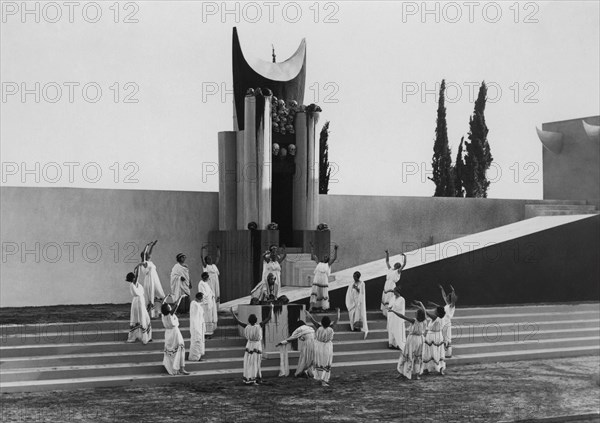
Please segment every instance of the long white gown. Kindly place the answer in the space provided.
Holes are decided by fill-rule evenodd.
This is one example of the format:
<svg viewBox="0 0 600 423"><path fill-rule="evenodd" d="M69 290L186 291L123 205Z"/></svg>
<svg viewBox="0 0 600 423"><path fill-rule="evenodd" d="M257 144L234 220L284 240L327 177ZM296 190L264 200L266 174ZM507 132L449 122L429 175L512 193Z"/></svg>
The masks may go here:
<svg viewBox="0 0 600 423"><path fill-rule="evenodd" d="M179 299L183 293L190 293L183 290L186 286L189 287L190 278L189 277L189 268L185 265L179 264L181 263L176 263L173 267L171 272L170 279L170 284L171 292L175 300ZM186 281L181 281L182 276Z"/></svg>
<svg viewBox="0 0 600 423"><path fill-rule="evenodd" d="M245 348L245 351L243 365L243 379L245 384L252 384L256 382L258 378L262 378L261 370L262 348L262 328L258 323L253 325L249 324L244 328L244 334L247 341Z"/></svg>
<svg viewBox="0 0 600 423"><path fill-rule="evenodd" d="M198 292L203 292L203 298L202 307L204 308L205 334L210 336L213 335L217 327L218 317L218 310L214 293L208 283L201 280L198 284Z"/></svg>
<svg viewBox="0 0 600 423"><path fill-rule="evenodd" d="M333 344L334 330L330 327L324 328L320 325L315 334L315 379L325 382L329 382L333 356Z"/></svg>
<svg viewBox="0 0 600 423"><path fill-rule="evenodd" d="M382 294L381 307L380 307L384 315L387 316L389 304L390 300L394 298L393 291L397 283L400 279L400 275L397 270L391 269L386 276L386 280Z"/></svg>
<svg viewBox="0 0 600 423"><path fill-rule="evenodd" d="M151 320L146 308L144 292L144 287L137 282L135 283L130 283L130 291L133 298L131 303L130 324L130 328L127 342L134 342L139 339L143 344L147 344L152 338L152 333Z"/></svg>
<svg viewBox="0 0 600 423"><path fill-rule="evenodd" d="M270 272L275 276L275 284L279 287L281 287L281 264L277 261L273 261L265 262L263 259L263 266L262 281L267 281L267 277Z"/></svg>
<svg viewBox="0 0 600 423"><path fill-rule="evenodd" d="M185 367L185 346L183 337L179 329L179 321L176 315L172 314L162 315L162 322L165 328L165 340L163 364L168 373L172 375L177 374L179 370Z"/></svg>
<svg viewBox="0 0 600 423"><path fill-rule="evenodd" d="M330 305L328 293L329 282L329 278L331 270L329 263L321 262L317 264L315 269L311 292L310 303L316 308L321 308L325 310L329 309Z"/></svg>
<svg viewBox="0 0 600 423"><path fill-rule="evenodd" d="M204 309L201 303L192 300L190 307L190 350L188 359L191 361L198 361L205 353L205 332Z"/></svg>
<svg viewBox="0 0 600 423"><path fill-rule="evenodd" d="M444 308L446 314L445 316L446 322L443 328L442 333L445 345L445 354L446 358L452 357L452 325L451 321L454 315L455 311L455 307L448 304Z"/></svg>
<svg viewBox="0 0 600 423"><path fill-rule="evenodd" d="M387 316L388 344L394 347L397 347L403 351L406 343L406 332L404 320L393 313L389 312ZM401 296L396 297L394 294L394 297L390 300L389 305L393 310L405 316L405 299Z"/></svg>
<svg viewBox="0 0 600 423"><path fill-rule="evenodd" d="M306 371L308 375L312 377L314 375L315 353L315 332L313 328L307 325L302 325L294 331L288 339L292 340L294 339L298 339L298 343L299 359L295 374L297 376Z"/></svg>
<svg viewBox="0 0 600 423"><path fill-rule="evenodd" d="M427 327L427 321L419 322L415 320L409 327L409 332L405 348L402 352L399 359L397 367L397 371L410 379L414 373L414 375L419 375L422 373L424 337Z"/></svg>
<svg viewBox="0 0 600 423"><path fill-rule="evenodd" d="M366 308L366 298L365 294L366 288L364 282L360 281L358 285L351 283L348 287L345 300L346 306L348 310L351 330L353 330L358 326L364 333L364 338L366 338L368 334L368 326Z"/></svg>
<svg viewBox="0 0 600 423"><path fill-rule="evenodd" d="M428 323L427 333L425 337L423 351L423 369L431 372L435 371L439 372L446 368L445 359L445 346L442 333L443 326L447 323L445 317L443 318L437 318L434 320L427 319Z"/></svg>
<svg viewBox="0 0 600 423"><path fill-rule="evenodd" d="M203 272L207 272L209 274L209 278L208 283L212 290L215 296L217 306L220 304L220 287L219 276L220 272L215 264L210 264L203 268Z"/></svg>
<svg viewBox="0 0 600 423"><path fill-rule="evenodd" d="M151 317L157 317L159 313L154 306L155 299L162 300L165 296L157 271L155 264L151 261L146 261L147 266L144 270L144 266L141 267L144 271L145 276L143 286L144 284L145 298L149 308L149 313Z"/></svg>

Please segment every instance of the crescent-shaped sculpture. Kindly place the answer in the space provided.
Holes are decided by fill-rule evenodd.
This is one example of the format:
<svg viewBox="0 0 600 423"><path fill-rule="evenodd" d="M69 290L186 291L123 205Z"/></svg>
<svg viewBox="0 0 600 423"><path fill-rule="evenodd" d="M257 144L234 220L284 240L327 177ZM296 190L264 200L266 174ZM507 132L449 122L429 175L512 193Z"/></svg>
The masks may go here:
<svg viewBox="0 0 600 423"><path fill-rule="evenodd" d="M303 38L295 53L284 62L274 63L258 59L246 59L241 49L236 26L233 30L232 55L233 77L234 98L238 129L244 130L244 98L249 88L269 88L277 98L288 100L294 100L303 105L306 69L306 42Z"/></svg>
<svg viewBox="0 0 600 423"><path fill-rule="evenodd" d="M563 134L558 132L546 131L540 129L536 127L537 134L540 140L545 147L550 151L556 154L560 153L563 147Z"/></svg>
<svg viewBox="0 0 600 423"><path fill-rule="evenodd" d="M600 140L600 126L589 124L582 120L582 123L585 131L587 135L590 139Z"/></svg>

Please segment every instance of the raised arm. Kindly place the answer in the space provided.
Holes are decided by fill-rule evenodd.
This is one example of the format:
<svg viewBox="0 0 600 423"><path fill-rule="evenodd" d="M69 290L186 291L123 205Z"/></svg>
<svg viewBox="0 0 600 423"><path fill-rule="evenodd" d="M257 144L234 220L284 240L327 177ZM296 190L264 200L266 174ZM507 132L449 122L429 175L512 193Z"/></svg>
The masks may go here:
<svg viewBox="0 0 600 423"><path fill-rule="evenodd" d="M248 325L240 321L236 314L234 313L233 308L233 306L230 310L233 317L237 324L244 328Z"/></svg>
<svg viewBox="0 0 600 423"><path fill-rule="evenodd" d="M401 266L401 270L403 270L405 267L407 263L407 258L405 254L403 252L401 255L402 259L403 258Z"/></svg>
<svg viewBox="0 0 600 423"><path fill-rule="evenodd" d="M270 308L270 312L268 317L261 322L260 321L260 326L263 327L269 322L272 317L273 313L274 306L273 303L271 303Z"/></svg>
<svg viewBox="0 0 600 423"><path fill-rule="evenodd" d="M330 260L329 262L329 266L332 266L334 262L335 262L337 258L338 246L336 243L334 246L334 251L333 256Z"/></svg>
<svg viewBox="0 0 600 423"><path fill-rule="evenodd" d="M388 270L391 270L392 268L389 261L389 251L387 248L385 251L385 260Z"/></svg>
<svg viewBox="0 0 600 423"><path fill-rule="evenodd" d="M206 245L203 245L201 248L201 261L203 268L207 268L206 267L205 257Z"/></svg>
<svg viewBox="0 0 600 423"><path fill-rule="evenodd" d="M217 250L216 254L216 258L214 264L217 265L218 265L219 261L220 261L221 255L220 247L217 244L216 250Z"/></svg>
<svg viewBox="0 0 600 423"><path fill-rule="evenodd" d="M442 297L446 305L450 304L448 302L446 293L442 285L440 283L439 286L438 284L439 288L440 288Z"/></svg>
<svg viewBox="0 0 600 423"><path fill-rule="evenodd" d="M134 269L133 272L135 276L134 277L134 283L136 283L138 279L139 269L142 265L143 267L143 263L139 263Z"/></svg>
<svg viewBox="0 0 600 423"><path fill-rule="evenodd" d="M427 316L434 320L435 319L438 317L435 314L428 312L421 301L415 301L414 303L422 309Z"/></svg>
<svg viewBox="0 0 600 423"><path fill-rule="evenodd" d="M410 318L402 314L397 312L390 308L388 308L388 312L391 312L395 314L399 317L411 323L414 323L416 319Z"/></svg>
<svg viewBox="0 0 600 423"><path fill-rule="evenodd" d="M440 307L437 303L430 301L428 301L428 305L434 307Z"/></svg>
<svg viewBox="0 0 600 423"><path fill-rule="evenodd" d="M314 318L307 310L306 313L306 314L317 328L322 325L317 321Z"/></svg>
<svg viewBox="0 0 600 423"><path fill-rule="evenodd" d="M177 302L176 306L172 309L171 314L175 314L181 302L181 300L187 295L182 295Z"/></svg>
<svg viewBox="0 0 600 423"><path fill-rule="evenodd" d="M152 253L152 251L154 247L158 241L159 240L156 240L148 244L149 248L147 252L148 255L151 255Z"/></svg>

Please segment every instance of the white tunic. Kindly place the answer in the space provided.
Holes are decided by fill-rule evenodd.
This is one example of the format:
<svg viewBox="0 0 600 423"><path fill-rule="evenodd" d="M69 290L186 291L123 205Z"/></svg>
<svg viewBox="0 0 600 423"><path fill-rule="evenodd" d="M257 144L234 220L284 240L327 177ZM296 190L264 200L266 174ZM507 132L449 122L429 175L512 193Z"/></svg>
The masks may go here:
<svg viewBox="0 0 600 423"><path fill-rule="evenodd" d="M359 328L364 332L364 336L366 339L368 332L368 328L366 308L366 297L365 293L366 289L364 282L361 280L357 286L353 281L348 287L345 302L348 310L350 322L351 330L354 330L355 327L362 326ZM361 321L361 325L356 324Z"/></svg>
<svg viewBox="0 0 600 423"><path fill-rule="evenodd" d="M200 359L205 353L205 332L204 309L200 303L196 301L192 301L190 307L190 332L191 336L190 341L190 347L189 360L196 361Z"/></svg>

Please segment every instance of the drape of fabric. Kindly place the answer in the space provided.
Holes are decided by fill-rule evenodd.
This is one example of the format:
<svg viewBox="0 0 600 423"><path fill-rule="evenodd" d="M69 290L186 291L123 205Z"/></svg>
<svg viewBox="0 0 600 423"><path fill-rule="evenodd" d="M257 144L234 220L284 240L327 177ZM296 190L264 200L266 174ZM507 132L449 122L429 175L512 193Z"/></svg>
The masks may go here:
<svg viewBox="0 0 600 423"><path fill-rule="evenodd" d="M155 264L151 261L145 261L146 267L142 266L139 269L143 269L144 279L143 283L144 287L145 298L148 310L151 317L156 317L159 315L159 311L153 306L156 299L162 300L165 296L157 271Z"/></svg>
<svg viewBox="0 0 600 423"><path fill-rule="evenodd" d="M386 280L382 294L381 304L380 308L385 316L387 317L389 304L390 300L394 298L393 291L397 283L400 279L400 275L397 270L391 269L386 276Z"/></svg>
<svg viewBox="0 0 600 423"><path fill-rule="evenodd" d="M202 305L204 309L205 331L206 335L213 335L217 327L218 317L218 310L214 293L208 283L201 280L198 284L198 292L203 292L203 300Z"/></svg>
<svg viewBox="0 0 600 423"><path fill-rule="evenodd" d="M139 339L144 344L148 343L152 338L152 330L150 317L147 311L144 290L143 286L136 282L137 283L130 283L130 292L133 298L132 299L130 317L130 328L127 342L134 342Z"/></svg>
<svg viewBox="0 0 600 423"><path fill-rule="evenodd" d="M190 308L190 345L189 360L194 361L199 361L205 353L205 332L204 309L200 303L196 301L192 301Z"/></svg>
<svg viewBox="0 0 600 423"><path fill-rule="evenodd" d="M358 328L364 332L364 338L366 338L368 334L368 326L366 308L366 299L365 294L366 288L364 282L360 281L358 285L351 283L348 287L345 300L346 306L348 310L351 330Z"/></svg>
<svg viewBox="0 0 600 423"><path fill-rule="evenodd" d="M244 329L244 334L247 341L245 348L243 371L243 377L244 383L249 384L256 383L257 379L262 378L261 370L262 348L262 327L258 324L252 325L248 324Z"/></svg>
<svg viewBox="0 0 600 423"><path fill-rule="evenodd" d="M179 264L181 263L176 263L171 270L170 279L171 294L172 294L175 300L177 300L184 294L190 295L190 291L189 286L190 282L189 273L189 268L185 265ZM183 276L184 281L180 280Z"/></svg>
<svg viewBox="0 0 600 423"><path fill-rule="evenodd" d="M395 314L390 312L387 316L388 344L403 350L406 343L406 332L404 320ZM396 297L395 294L388 304L390 308L400 314L405 315L405 299L401 296Z"/></svg>
<svg viewBox="0 0 600 423"><path fill-rule="evenodd" d="M177 316L170 314L162 316L162 322L165 328L165 340L163 364L168 373L172 375L178 374L180 370L185 367L185 349L184 340L179 328L179 321Z"/></svg>
<svg viewBox="0 0 600 423"><path fill-rule="evenodd" d="M420 322L416 321L409 326L407 339L405 348L403 349L398 362L397 371L410 379L412 375L418 375L422 374L424 335L427 329L427 322L425 321Z"/></svg>
<svg viewBox="0 0 600 423"><path fill-rule="evenodd" d="M439 372L445 368L445 347L442 330L446 322L445 318L437 318L433 320L428 319L428 324L427 333L425 337L423 351L423 365L425 370Z"/></svg>
<svg viewBox="0 0 600 423"><path fill-rule="evenodd" d="M272 288L269 286L267 281L261 281L251 292L251 297L256 298L260 301L268 301L270 298L277 299L279 295L279 288L277 284L274 284Z"/></svg>
<svg viewBox="0 0 600 423"><path fill-rule="evenodd" d="M321 308L325 310L329 309L330 305L328 293L329 279L331 268L329 264L321 261L315 268L311 292L310 303L316 308Z"/></svg>
<svg viewBox="0 0 600 423"><path fill-rule="evenodd" d="M219 276L220 272L215 264L211 264L203 267L203 272L207 272L209 274L209 278L208 283L211 288L212 289L216 299L219 299L217 302L217 307L220 303L220 287Z"/></svg>
<svg viewBox="0 0 600 423"><path fill-rule="evenodd" d="M261 281L267 281L267 277L270 272L275 276L275 283L279 288L281 285L281 265L277 260L273 261L269 259L269 262L265 262L263 259L263 268L262 277Z"/></svg>
<svg viewBox="0 0 600 423"><path fill-rule="evenodd" d="M278 347L280 358L280 366L279 377L287 377L289 374L289 359L288 355L289 349L289 344L285 344Z"/></svg>
<svg viewBox="0 0 600 423"><path fill-rule="evenodd" d="M445 345L445 356L448 358L452 357L452 324L451 322L455 312L455 307L448 304L444 307L445 312L446 312L445 316L446 322L443 327L442 332L443 337Z"/></svg>
<svg viewBox="0 0 600 423"><path fill-rule="evenodd" d="M298 343L299 359L295 374L297 376L305 372L312 377L314 373L315 347L315 340L314 338L315 332L313 328L306 325L302 325L294 331L288 340L298 339Z"/></svg>
<svg viewBox="0 0 600 423"><path fill-rule="evenodd" d="M317 330L315 334L315 378L324 382L328 382L330 378L330 375L333 358L333 344L334 330L330 327L324 329L321 325Z"/></svg>

